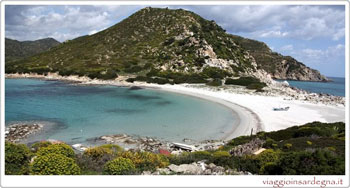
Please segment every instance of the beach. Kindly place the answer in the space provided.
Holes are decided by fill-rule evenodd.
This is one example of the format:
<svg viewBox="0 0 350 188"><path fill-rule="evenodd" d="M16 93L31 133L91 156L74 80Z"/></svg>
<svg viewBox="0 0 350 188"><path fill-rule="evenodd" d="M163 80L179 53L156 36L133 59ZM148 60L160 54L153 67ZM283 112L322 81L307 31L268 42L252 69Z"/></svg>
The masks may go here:
<svg viewBox="0 0 350 188"><path fill-rule="evenodd" d="M240 119L222 139L227 140L244 135L250 135L253 129L253 134L262 131L274 131L315 121L326 122L330 122L345 121L345 106L341 104L331 104L316 102L313 100L308 101L304 100L297 100L286 96L282 96L257 94L242 91L238 92L232 92L231 90L222 88L215 88L202 85L183 84L179 85L165 85L151 84L139 82L131 83L125 82L125 77L119 77L115 80L110 80L106 81L100 80L92 80L86 77L81 77L73 76L63 77L56 74L50 74L46 76L33 74L14 74L10 75L6 75L6 78L26 78L49 79L68 81L80 84L101 84L130 87L135 86L153 89L158 89L170 92L174 92L200 98L222 104L232 109ZM273 108L283 108L289 106L289 111L274 111Z"/></svg>

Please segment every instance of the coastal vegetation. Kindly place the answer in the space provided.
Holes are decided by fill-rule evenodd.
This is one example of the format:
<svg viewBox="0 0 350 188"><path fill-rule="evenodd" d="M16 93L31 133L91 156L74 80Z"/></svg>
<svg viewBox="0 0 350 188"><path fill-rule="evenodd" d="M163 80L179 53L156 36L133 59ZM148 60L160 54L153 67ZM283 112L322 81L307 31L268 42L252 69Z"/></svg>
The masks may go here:
<svg viewBox="0 0 350 188"><path fill-rule="evenodd" d="M183 152L179 154L164 154L133 150L127 151L123 150L120 146L110 144L89 148L83 152L75 152L69 145L62 143L52 143L44 141L33 144L29 147L22 144L16 144L6 141L5 146L5 173L8 175L29 175L27 174L44 175L50 174L59 175L75 175L79 174L92 175L104 174L117 175L143 174L145 171L152 172L162 169L168 168L173 165L179 165L197 163L203 162L208 165L211 164L236 172L248 172L253 174L266 175L340 175L345 174L345 123L341 122L335 123L327 123L313 122L300 126L294 126L283 130L268 132L260 132L254 135L248 136L241 136L231 140L226 144L214 150L209 150L189 152ZM258 148L263 149L262 152L256 153ZM172 172L167 174L182 174Z"/></svg>

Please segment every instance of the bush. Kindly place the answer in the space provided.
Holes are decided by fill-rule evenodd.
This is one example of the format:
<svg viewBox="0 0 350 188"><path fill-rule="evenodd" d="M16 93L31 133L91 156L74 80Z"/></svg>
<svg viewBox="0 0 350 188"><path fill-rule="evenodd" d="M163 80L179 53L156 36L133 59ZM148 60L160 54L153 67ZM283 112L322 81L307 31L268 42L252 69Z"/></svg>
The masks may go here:
<svg viewBox="0 0 350 188"><path fill-rule="evenodd" d="M342 157L338 157L333 153L326 150L317 150L314 152L289 152L282 155L281 159L278 164L280 167L283 175L345 175L345 161Z"/></svg>
<svg viewBox="0 0 350 188"><path fill-rule="evenodd" d="M263 90L261 89L267 86L266 85L265 83L264 83L254 83L250 84L245 88L259 91Z"/></svg>
<svg viewBox="0 0 350 188"><path fill-rule="evenodd" d="M73 159L65 156L65 155L54 153L49 153L47 154L38 156L31 165L31 173L34 175L79 175L80 173L80 169Z"/></svg>
<svg viewBox="0 0 350 188"><path fill-rule="evenodd" d="M263 146L263 147L268 148L273 148L277 146L277 142L274 140L270 138L267 138Z"/></svg>
<svg viewBox="0 0 350 188"><path fill-rule="evenodd" d="M52 146L52 143L48 141L39 141L41 142L37 142L32 145L31 144L31 149L33 152L37 152L39 149L50 146L51 144Z"/></svg>
<svg viewBox="0 0 350 188"><path fill-rule="evenodd" d="M210 152L206 151L196 151L194 152L184 152L179 155L173 155L169 156L169 160L171 164L175 164L177 165L184 164L188 164L190 163L199 161L204 160L208 160L212 158L212 154Z"/></svg>
<svg viewBox="0 0 350 188"><path fill-rule="evenodd" d="M28 147L22 144L16 144L9 142L5 142L5 174L8 175L21 175L28 174L29 172L29 164L31 157L31 153Z"/></svg>
<svg viewBox="0 0 350 188"><path fill-rule="evenodd" d="M83 155L90 158L94 160L98 160L105 156L106 155L113 155L113 151L111 149L100 147L93 147L95 148L90 148L84 151Z"/></svg>
<svg viewBox="0 0 350 188"><path fill-rule="evenodd" d="M103 172L104 174L113 175L129 175L134 173L135 171L135 166L132 161L132 160L126 158L120 157L106 163L104 167Z"/></svg>
<svg viewBox="0 0 350 188"><path fill-rule="evenodd" d="M161 168L165 167L169 165L169 161L164 155L151 153L149 152L132 152L126 151L128 152L124 152L119 155L121 157L129 159L135 164L135 166L139 172L146 171L146 170L153 171L157 168Z"/></svg>
<svg viewBox="0 0 350 188"><path fill-rule="evenodd" d="M57 154L61 154L67 157L68 157L72 158L76 156L75 155L74 151L70 146L66 144L60 144L62 143L58 144L54 144L47 146L49 147L40 148L37 153L38 156L41 156L54 153Z"/></svg>
<svg viewBox="0 0 350 188"><path fill-rule="evenodd" d="M233 164L229 161L231 161L230 157L231 157L230 153L226 151L215 151L212 156L211 160L209 161L217 165L222 166L227 166L232 167Z"/></svg>
<svg viewBox="0 0 350 188"><path fill-rule="evenodd" d="M261 82L260 81L259 79L251 77L241 77L238 79L229 79L231 78L226 79L225 84L228 85L236 85L245 86L249 86L248 90L249 89L260 89L266 86L266 84Z"/></svg>
<svg viewBox="0 0 350 188"><path fill-rule="evenodd" d="M284 146L284 149L288 149L287 150L292 148L292 144L288 143L287 142Z"/></svg>
<svg viewBox="0 0 350 188"><path fill-rule="evenodd" d="M222 86L222 81L219 79L215 79L207 83L206 84L206 85L213 86Z"/></svg>
<svg viewBox="0 0 350 188"><path fill-rule="evenodd" d="M101 148L106 148L111 150L115 153L119 153L123 151L123 148L118 145L114 144L107 144L99 146Z"/></svg>

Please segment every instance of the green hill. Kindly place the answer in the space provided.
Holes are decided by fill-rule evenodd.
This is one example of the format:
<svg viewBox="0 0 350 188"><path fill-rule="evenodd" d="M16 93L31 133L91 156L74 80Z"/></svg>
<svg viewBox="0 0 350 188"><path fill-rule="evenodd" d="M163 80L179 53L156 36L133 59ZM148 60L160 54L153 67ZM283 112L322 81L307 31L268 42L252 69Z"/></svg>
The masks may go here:
<svg viewBox="0 0 350 188"><path fill-rule="evenodd" d="M278 55L273 56L266 45L253 52L249 46L255 46L252 40L248 40L250 44L244 39L228 34L213 21L206 20L194 13L180 9L176 10L153 8L148 7L139 11L117 24L105 30L90 36L83 36L63 43L43 53L24 59L6 64L6 73L25 72L34 72L42 74L49 72L58 72L62 75L85 75L91 78L112 79L120 75L140 76L137 79L163 83L171 82L180 83L184 82L197 83L213 82L226 77L241 76L251 76L255 78L255 74L263 69L270 73L274 71L269 59L261 62L259 54L270 56L274 59L277 67L282 67L285 57ZM290 61L287 71L295 73L303 71L309 73L300 77L285 77L287 78L320 81L325 80L319 73L304 66L298 62ZM292 67L297 70L291 71Z"/></svg>
<svg viewBox="0 0 350 188"><path fill-rule="evenodd" d="M5 38L5 61L8 62L28 57L34 55L35 55L48 50L51 48L60 44L61 43L52 38L48 38L32 41L20 41L14 40L7 38Z"/></svg>

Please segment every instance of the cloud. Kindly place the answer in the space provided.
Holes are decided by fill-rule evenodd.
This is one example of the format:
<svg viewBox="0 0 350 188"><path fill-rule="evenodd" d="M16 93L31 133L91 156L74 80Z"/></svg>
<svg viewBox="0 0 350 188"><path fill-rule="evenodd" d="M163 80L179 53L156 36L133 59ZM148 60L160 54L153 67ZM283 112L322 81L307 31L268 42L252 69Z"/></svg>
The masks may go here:
<svg viewBox="0 0 350 188"><path fill-rule="evenodd" d="M253 5L251 6L189 6L188 9L193 11L208 19L217 21L216 22L230 32L239 34L243 33L248 36L258 38L286 37L291 38L305 40L313 40L311 39L326 37L334 40L338 40L345 36L345 11L344 6L278 6L274 5L264 6L259 6Z"/></svg>
<svg viewBox="0 0 350 188"><path fill-rule="evenodd" d="M294 50L294 46L292 44L288 44L288 45L283 46L279 49L282 51L290 51Z"/></svg>
<svg viewBox="0 0 350 188"><path fill-rule="evenodd" d="M5 8L6 20L5 33L6 37L21 40L34 40L47 37L55 37L56 40L63 41L91 33L95 30L97 32L114 24L121 19L129 15L134 9L138 9L138 6L128 6L124 7L118 6L21 6L7 5Z"/></svg>
<svg viewBox="0 0 350 188"><path fill-rule="evenodd" d="M345 48L343 44L336 44L338 45L328 47L326 50L316 49L306 48L296 52L295 54L296 58L297 58L303 62L306 62L312 64L314 64L335 63L345 56Z"/></svg>

